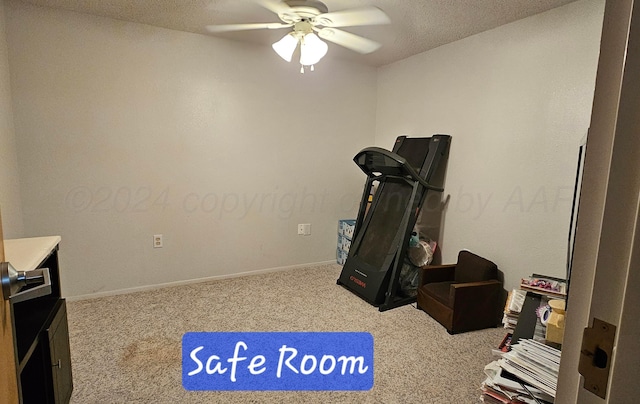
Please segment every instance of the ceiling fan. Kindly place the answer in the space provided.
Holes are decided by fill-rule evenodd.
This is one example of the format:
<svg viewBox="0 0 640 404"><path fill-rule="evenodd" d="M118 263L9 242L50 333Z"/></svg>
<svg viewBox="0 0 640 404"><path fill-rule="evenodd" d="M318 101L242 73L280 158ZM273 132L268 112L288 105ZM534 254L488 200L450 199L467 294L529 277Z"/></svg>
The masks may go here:
<svg viewBox="0 0 640 404"><path fill-rule="evenodd" d="M338 29L338 27L389 24L391 19L378 7L366 7L330 12L325 4L317 0L252 0L256 3L278 15L281 22L267 23L250 23L215 25L206 26L207 30L213 33L261 29L278 29L291 28L294 29L272 45L273 49L285 60L290 62L294 52L300 43L300 52L301 74L306 66L310 67L312 71L314 66L327 52L328 46L321 38L362 54L374 52L381 46L378 42Z"/></svg>

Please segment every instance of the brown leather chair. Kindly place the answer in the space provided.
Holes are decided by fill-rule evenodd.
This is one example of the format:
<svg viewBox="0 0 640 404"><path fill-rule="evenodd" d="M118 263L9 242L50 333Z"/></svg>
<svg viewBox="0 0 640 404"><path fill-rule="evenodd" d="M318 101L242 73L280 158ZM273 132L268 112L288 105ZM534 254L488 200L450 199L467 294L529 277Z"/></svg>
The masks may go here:
<svg viewBox="0 0 640 404"><path fill-rule="evenodd" d="M502 283L498 278L497 266L492 262L468 251L460 251L457 264L433 266L428 266L421 268L421 275L417 293L417 305L446 328L448 332L452 334L499 326L502 310Z"/></svg>

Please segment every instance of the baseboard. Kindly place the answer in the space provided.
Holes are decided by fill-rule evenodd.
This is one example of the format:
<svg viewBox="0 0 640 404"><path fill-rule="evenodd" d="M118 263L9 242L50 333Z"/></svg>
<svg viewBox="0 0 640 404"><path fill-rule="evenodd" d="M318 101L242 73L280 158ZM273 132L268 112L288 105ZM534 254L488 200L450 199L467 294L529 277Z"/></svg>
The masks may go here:
<svg viewBox="0 0 640 404"><path fill-rule="evenodd" d="M295 265L262 269L231 274L220 275L194 279L157 284L102 292L75 296L65 297L68 302L86 300L104 297L121 295L139 292L178 286L200 283L217 280L242 277L268 273L293 270L307 267L324 265L335 264L335 260Z"/></svg>

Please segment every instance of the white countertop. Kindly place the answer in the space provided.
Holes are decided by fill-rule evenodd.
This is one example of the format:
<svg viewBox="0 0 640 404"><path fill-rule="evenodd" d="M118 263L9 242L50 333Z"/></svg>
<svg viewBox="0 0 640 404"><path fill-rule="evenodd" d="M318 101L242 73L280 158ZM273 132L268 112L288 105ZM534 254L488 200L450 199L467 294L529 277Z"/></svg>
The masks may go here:
<svg viewBox="0 0 640 404"><path fill-rule="evenodd" d="M10 263L16 270L25 271L36 269L41 262L46 258L61 240L61 236L49 236L45 237L40 237L4 240L5 261Z"/></svg>

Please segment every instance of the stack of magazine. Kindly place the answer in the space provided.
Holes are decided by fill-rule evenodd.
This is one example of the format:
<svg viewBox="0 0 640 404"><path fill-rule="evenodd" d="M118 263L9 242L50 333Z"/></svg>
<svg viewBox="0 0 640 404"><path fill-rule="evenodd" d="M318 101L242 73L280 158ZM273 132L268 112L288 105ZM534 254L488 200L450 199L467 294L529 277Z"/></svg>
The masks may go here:
<svg viewBox="0 0 640 404"><path fill-rule="evenodd" d="M532 276L521 279L520 288L524 290L556 298L566 298L567 290L567 285L566 280L543 275L533 274Z"/></svg>
<svg viewBox="0 0 640 404"><path fill-rule="evenodd" d="M503 320L502 320L504 328L508 330L508 332L513 333L516 327L519 315L522 309L526 294L526 291L523 290L513 289L508 295L504 310Z"/></svg>
<svg viewBox="0 0 640 404"><path fill-rule="evenodd" d="M486 403L527 404L553 403L556 391L561 351L532 339L522 339L512 346L510 351L503 354L501 358L484 367L487 377L482 386L482 401Z"/></svg>

